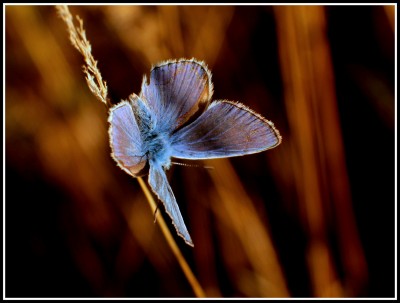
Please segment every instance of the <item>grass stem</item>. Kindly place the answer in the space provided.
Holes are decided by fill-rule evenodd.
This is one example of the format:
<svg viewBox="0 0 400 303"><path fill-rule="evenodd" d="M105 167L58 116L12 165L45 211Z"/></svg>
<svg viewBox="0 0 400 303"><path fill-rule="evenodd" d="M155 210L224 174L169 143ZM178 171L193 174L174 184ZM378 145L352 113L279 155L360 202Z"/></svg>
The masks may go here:
<svg viewBox="0 0 400 303"><path fill-rule="evenodd" d="M197 297L205 297L205 293L189 266L182 254L172 235L165 222L162 216L158 216L157 221L161 229L161 230L165 237L167 242L176 258L177 258L178 262L182 269L194 292ZM145 195L153 213L155 212L158 204L154 201L153 197L146 184L141 177L137 177L138 181Z"/></svg>

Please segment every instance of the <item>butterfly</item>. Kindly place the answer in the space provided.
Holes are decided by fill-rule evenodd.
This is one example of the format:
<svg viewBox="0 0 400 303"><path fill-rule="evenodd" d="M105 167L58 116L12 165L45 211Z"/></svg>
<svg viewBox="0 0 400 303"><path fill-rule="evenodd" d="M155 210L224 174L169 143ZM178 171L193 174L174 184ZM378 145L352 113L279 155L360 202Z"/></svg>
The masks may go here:
<svg viewBox="0 0 400 303"><path fill-rule="evenodd" d="M224 100L211 101L213 90L210 72L205 63L194 59L168 60L152 67L149 79L144 75L140 95L133 94L110 109L108 120L110 124L109 131L111 154L119 167L132 176L136 177L148 174L148 182L152 190L162 202L178 233L189 245L193 246L193 242L186 227L174 195L165 173L171 166L171 158L196 160L232 157L256 153L276 147L281 143L282 138L272 122L267 120L241 103Z"/></svg>

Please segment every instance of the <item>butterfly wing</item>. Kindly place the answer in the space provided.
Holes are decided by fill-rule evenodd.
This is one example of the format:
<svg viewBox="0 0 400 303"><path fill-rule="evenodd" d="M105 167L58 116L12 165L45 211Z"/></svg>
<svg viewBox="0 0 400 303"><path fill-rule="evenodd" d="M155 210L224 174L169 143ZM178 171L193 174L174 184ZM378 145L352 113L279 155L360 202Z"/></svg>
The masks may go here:
<svg viewBox="0 0 400 303"><path fill-rule="evenodd" d="M151 70L149 84L144 76L140 97L146 101L153 114L155 115L157 123L157 128L161 131L170 131L174 130L180 126L196 113L204 109L208 104L212 94L212 90L211 75L204 63L193 60L187 60L183 59L176 61L168 61L156 66Z"/></svg>
<svg viewBox="0 0 400 303"><path fill-rule="evenodd" d="M143 152L143 144L137 122L135 118L131 104L127 101L123 101L111 108L108 120L110 124L109 131L110 144L112 151L112 156L119 166L130 175L135 176L146 166L147 158Z"/></svg>
<svg viewBox="0 0 400 303"><path fill-rule="evenodd" d="M239 103L227 101L214 101L196 120L174 133L172 137L172 156L177 158L188 159L205 159L238 156L260 152L274 147L280 144L281 140L281 136L272 123L250 109Z"/></svg>
<svg viewBox="0 0 400 303"><path fill-rule="evenodd" d="M145 148L141 138L140 127L145 128L148 123L147 110L140 99L134 95L130 95L130 102L123 101L111 108L109 117L110 127L109 129L110 143L112 150L112 156L121 168L134 177L145 167L148 159L144 152ZM153 191L163 203L168 214L171 218L174 225L178 233L189 245L194 246L182 217L177 203L162 166L151 158L148 181ZM138 115L135 119L134 111Z"/></svg>
<svg viewBox="0 0 400 303"><path fill-rule="evenodd" d="M188 232L181 214L177 203L164 171L162 167L156 163L150 161L150 170L148 180L151 187L153 191L157 194L158 198L162 201L165 207L166 211L171 218L172 222L176 229L178 234L184 239L187 244L193 246L192 240Z"/></svg>

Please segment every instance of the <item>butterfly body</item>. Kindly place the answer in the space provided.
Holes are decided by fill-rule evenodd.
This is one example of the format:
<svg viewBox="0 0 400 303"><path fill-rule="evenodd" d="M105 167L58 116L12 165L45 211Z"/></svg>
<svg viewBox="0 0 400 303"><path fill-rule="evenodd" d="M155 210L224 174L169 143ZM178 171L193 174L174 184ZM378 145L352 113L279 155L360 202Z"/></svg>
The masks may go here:
<svg viewBox="0 0 400 303"><path fill-rule="evenodd" d="M170 140L171 134L167 131L163 129L146 105L141 99L136 96L131 96L132 101L131 106L135 109L134 112L135 118L138 123L141 138L143 142L143 152L146 156L148 161L154 161L166 169L170 168L171 156L171 149L170 145L171 139Z"/></svg>
<svg viewBox="0 0 400 303"><path fill-rule="evenodd" d="M130 175L137 177L148 173L148 181L153 191L163 203L178 233L188 244L194 246L187 230L171 188L164 172L171 166L171 158L190 159L206 159L239 156L260 152L274 147L280 144L281 136L272 123L240 103L223 100L211 101L212 91L211 73L202 61L182 59L174 61L168 61L155 66L151 71L149 82L145 76L142 85L142 90L139 96L131 94L128 101L122 101L111 109L109 117L110 127L109 132L112 155L119 166Z"/></svg>

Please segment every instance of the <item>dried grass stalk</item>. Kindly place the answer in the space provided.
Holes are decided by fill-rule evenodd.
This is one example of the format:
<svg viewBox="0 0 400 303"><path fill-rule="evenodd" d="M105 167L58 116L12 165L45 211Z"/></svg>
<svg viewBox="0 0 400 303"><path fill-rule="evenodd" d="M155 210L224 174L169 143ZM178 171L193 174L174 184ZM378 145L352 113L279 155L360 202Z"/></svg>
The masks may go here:
<svg viewBox="0 0 400 303"><path fill-rule="evenodd" d="M73 18L68 8L68 6L64 5L57 5L56 8L60 16L65 22L67 26L70 36L70 40L73 46L83 55L86 65L83 66L83 70L86 75L86 80L89 88L94 95L102 102L108 106L112 105L111 104L109 98L107 97L108 93L106 82L102 80L101 74L97 66L97 61L93 57L91 53L91 47L90 43L86 37L85 31L83 28L83 23L82 19L78 15L76 18L79 24L77 28L73 22Z"/></svg>

